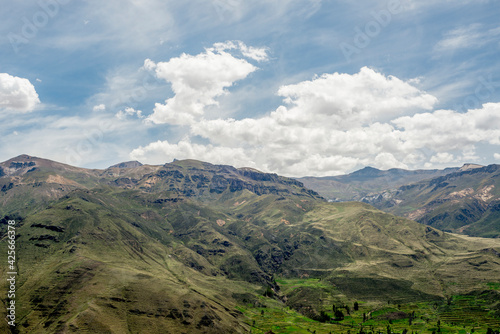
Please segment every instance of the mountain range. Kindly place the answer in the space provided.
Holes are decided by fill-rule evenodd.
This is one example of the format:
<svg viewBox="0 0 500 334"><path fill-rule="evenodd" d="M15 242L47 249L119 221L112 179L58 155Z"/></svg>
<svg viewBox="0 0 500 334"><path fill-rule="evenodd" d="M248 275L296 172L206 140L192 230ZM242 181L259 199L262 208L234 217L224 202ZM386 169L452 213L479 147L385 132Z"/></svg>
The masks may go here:
<svg viewBox="0 0 500 334"><path fill-rule="evenodd" d="M337 201L359 201L368 203L384 211L408 218L449 232L462 233L473 236L490 237L500 237L500 165L483 166L471 164L467 164L459 168L449 168L442 170L423 170L411 171L396 169L384 171L368 167L359 171L346 175L323 178L303 178L299 180L325 197Z"/></svg>
<svg viewBox="0 0 500 334"><path fill-rule="evenodd" d="M103 170L79 168L44 159L23 155L0 163L0 251L6 255L8 220L16 221L17 290L16 295L16 332L26 333L312 333L344 332L349 328L356 331L371 326L371 331L386 331L386 326L421 331L434 329L439 318L442 328L451 331L474 323L478 332L500 327L500 239L471 237L454 234L382 211L366 203L356 202L331 203L315 191L305 187L301 181L251 169L211 164L194 160L183 160L156 166L132 162L121 163ZM454 170L440 176L449 187L459 171ZM341 319L332 308L332 304L345 311ZM2 332L13 331L5 322L0 325ZM7 304L6 292L1 294L2 303ZM359 301L359 309L346 306ZM1 266L1 276L6 277L7 269ZM0 313L5 318L6 307Z"/></svg>
<svg viewBox="0 0 500 334"><path fill-rule="evenodd" d="M314 189L320 193L326 198L332 201L361 201L365 196L402 186L408 184L445 175L460 170L460 168L447 168L443 170L436 169L428 170L408 170L396 168L385 170L381 170L371 167L366 167L362 169L345 175L321 177L303 177L297 179L310 189Z"/></svg>

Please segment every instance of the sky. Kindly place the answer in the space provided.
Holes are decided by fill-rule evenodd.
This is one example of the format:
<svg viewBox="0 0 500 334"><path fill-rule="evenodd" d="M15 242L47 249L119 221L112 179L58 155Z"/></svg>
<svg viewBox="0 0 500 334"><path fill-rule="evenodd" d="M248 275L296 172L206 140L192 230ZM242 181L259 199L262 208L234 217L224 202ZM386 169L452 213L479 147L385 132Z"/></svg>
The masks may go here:
<svg viewBox="0 0 500 334"><path fill-rule="evenodd" d="M4 161L23 153L85 168L104 168L123 161L137 160L145 164L163 164L178 159L196 159L212 163L254 168L291 177L340 175L365 167L419 169L443 168L471 163L485 165L500 162L500 1L361 0L356 2L343 0L178 0L65 0L11 1L1 0L0 49L0 160Z"/></svg>

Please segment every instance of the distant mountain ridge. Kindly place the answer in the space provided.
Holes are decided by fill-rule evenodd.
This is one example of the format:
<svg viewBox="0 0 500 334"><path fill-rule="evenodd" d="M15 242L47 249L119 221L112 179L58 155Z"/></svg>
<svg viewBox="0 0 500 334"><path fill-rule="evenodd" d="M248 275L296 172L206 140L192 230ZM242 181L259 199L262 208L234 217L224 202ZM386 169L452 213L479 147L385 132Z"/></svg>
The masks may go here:
<svg viewBox="0 0 500 334"><path fill-rule="evenodd" d="M127 161L129 162L124 162L117 164L114 165L109 167L110 168L134 168L142 166L143 164L138 161Z"/></svg>
<svg viewBox="0 0 500 334"><path fill-rule="evenodd" d="M387 212L408 218L449 232L464 233L474 236L493 237L500 237L500 178L499 165L482 166L475 164L465 164L459 168L447 168L443 170L414 170L392 169L384 171L371 167L367 167L346 175L318 178L298 178L306 186L316 191L326 198L332 201L359 201L367 203Z"/></svg>
<svg viewBox="0 0 500 334"><path fill-rule="evenodd" d="M407 184L444 175L458 171L461 168L447 168L443 170L434 169L430 170L407 170L395 168L387 170L381 170L371 167L366 167L362 169L345 175L325 177L310 177L296 178L300 181L307 187L316 191L324 197L333 201L358 201L370 194L380 192L398 187Z"/></svg>
<svg viewBox="0 0 500 334"><path fill-rule="evenodd" d="M464 233L475 236L492 237L500 237L500 165L493 164L486 166L469 165L455 172L442 176L399 187L395 190L382 192L364 197L361 201L371 204L385 211L404 216L424 224L430 225L446 231Z"/></svg>

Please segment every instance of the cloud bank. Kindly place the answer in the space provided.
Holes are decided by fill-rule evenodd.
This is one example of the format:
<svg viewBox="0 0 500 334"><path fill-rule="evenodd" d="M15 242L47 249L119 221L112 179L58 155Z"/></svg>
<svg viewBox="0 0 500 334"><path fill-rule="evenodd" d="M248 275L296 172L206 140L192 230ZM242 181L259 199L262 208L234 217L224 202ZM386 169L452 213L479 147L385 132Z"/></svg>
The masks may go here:
<svg viewBox="0 0 500 334"><path fill-rule="evenodd" d="M177 94L164 105L158 105L150 119L157 123L183 124L189 127L189 135L177 142L159 140L131 151L131 158L152 163L160 163L174 159L197 159L211 162L253 167L292 176L340 174L361 166L368 165L384 169L398 167L402 168L429 167L465 162L476 158L474 145L481 143L500 146L500 103L485 104L482 108L461 113L451 110L433 110L437 98L415 87L414 80L404 81L392 76L386 76L365 66L356 74L325 74L306 81L280 87L276 94L282 97L283 104L265 116L255 118L231 119L204 119L203 107L215 103L214 99L235 81L251 73L255 68L229 54L208 50L203 54L195 57L184 55L169 62L154 65L157 74L172 83L173 89ZM219 71L230 63L241 67L223 74ZM178 99L183 101L184 109L175 104ZM214 65L208 72L203 66ZM193 63L194 67L186 66Z"/></svg>

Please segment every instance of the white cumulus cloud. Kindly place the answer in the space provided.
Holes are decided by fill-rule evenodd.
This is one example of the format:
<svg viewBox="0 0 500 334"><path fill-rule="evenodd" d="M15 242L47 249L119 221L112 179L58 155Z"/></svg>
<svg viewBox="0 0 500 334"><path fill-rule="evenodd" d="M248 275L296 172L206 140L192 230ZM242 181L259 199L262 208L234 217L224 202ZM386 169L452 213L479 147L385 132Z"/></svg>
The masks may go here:
<svg viewBox="0 0 500 334"><path fill-rule="evenodd" d="M232 148L209 145L194 144L188 138L175 143L170 143L167 141L159 141L151 143L144 147L140 147L132 151L130 155L134 159L140 161L147 161L148 163L161 164L174 159L195 159L203 161L208 161L217 164L229 164L241 166L253 167L256 165L250 161L245 151L240 148Z"/></svg>
<svg viewBox="0 0 500 334"><path fill-rule="evenodd" d="M28 79L12 76L6 73L0 73L0 110L12 110L20 112L32 112L40 102L39 97L34 87Z"/></svg>
<svg viewBox="0 0 500 334"><path fill-rule="evenodd" d="M240 43L229 42L224 44L217 44L212 48L208 48L204 52L194 56L186 54L171 59L167 62L155 63L148 59L143 68L155 71L157 77L170 83L175 96L166 100L164 104L156 103L153 114L148 117L149 121L158 124L164 123L182 125L192 124L203 115L207 106L217 105L216 98L227 93L226 88L231 87L235 82L243 79L256 70L256 67L244 59L236 57L226 51L238 47L243 53L248 53L255 59L264 56L255 49L251 49Z"/></svg>
<svg viewBox="0 0 500 334"><path fill-rule="evenodd" d="M402 129L401 137L408 149L412 149L427 147L439 152L444 152L459 149L482 142L500 146L500 103L489 103L484 105L481 109L470 110L465 113L462 113L450 110L438 110L431 113L423 113L399 118L392 121L398 128Z"/></svg>
<svg viewBox="0 0 500 334"><path fill-rule="evenodd" d="M335 128L346 128L355 125L369 124L378 121L385 121L394 117L419 110L430 110L437 101L435 97L421 91L410 84L392 76L387 77L367 67L362 67L359 73L353 75L336 73L332 74L325 74L320 77L310 81L305 81L294 85L282 86L278 92L292 108L280 108L270 116L282 124L290 124L294 123L307 124L322 124L327 123Z"/></svg>

